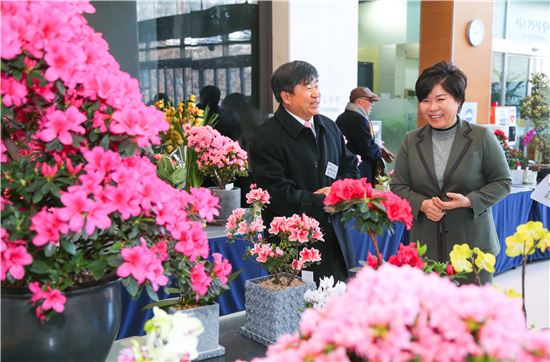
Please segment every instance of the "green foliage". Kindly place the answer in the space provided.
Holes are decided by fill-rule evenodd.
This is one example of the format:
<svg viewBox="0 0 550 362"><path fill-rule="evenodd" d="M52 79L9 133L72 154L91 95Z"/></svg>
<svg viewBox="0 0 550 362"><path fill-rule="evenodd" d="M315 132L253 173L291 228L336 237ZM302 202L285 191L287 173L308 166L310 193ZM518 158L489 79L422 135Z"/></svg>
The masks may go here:
<svg viewBox="0 0 550 362"><path fill-rule="evenodd" d="M530 96L524 98L521 104L521 113L523 117L527 118L533 123L536 133L532 141L539 152L543 163L550 163L550 107L549 84L548 76L543 73L535 73L530 80L532 87Z"/></svg>

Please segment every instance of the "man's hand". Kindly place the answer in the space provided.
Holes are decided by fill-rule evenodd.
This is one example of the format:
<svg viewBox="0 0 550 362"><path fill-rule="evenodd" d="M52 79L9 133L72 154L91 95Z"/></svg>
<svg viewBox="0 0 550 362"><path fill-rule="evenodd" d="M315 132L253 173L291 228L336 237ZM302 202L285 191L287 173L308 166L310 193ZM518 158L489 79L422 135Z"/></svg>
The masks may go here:
<svg viewBox="0 0 550 362"><path fill-rule="evenodd" d="M326 186L328 187L324 187L319 189L314 192L314 194L321 194L327 196L329 194L330 190L330 186Z"/></svg>
<svg viewBox="0 0 550 362"><path fill-rule="evenodd" d="M461 194L457 193L452 193L450 192L446 194L451 200L449 201L443 201L438 197L432 198L434 205L443 210L452 210L458 208L470 208L471 204L470 200L465 196Z"/></svg>
<svg viewBox="0 0 550 362"><path fill-rule="evenodd" d="M389 151L384 147L381 148L382 156L386 162L390 163L394 160L396 156L390 151Z"/></svg>
<svg viewBox="0 0 550 362"><path fill-rule="evenodd" d="M436 222L440 221L443 216L445 215L445 211L443 211L440 207L436 206L434 201L432 200L434 199L427 199L422 202L421 207L421 211L426 215L428 219L434 222Z"/></svg>

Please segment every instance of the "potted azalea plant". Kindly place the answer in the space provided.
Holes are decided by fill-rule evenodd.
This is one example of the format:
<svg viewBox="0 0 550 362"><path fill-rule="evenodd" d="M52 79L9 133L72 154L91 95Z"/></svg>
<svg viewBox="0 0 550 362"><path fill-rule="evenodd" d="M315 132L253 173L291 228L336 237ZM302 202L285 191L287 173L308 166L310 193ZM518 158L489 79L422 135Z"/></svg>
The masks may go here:
<svg viewBox="0 0 550 362"><path fill-rule="evenodd" d="M217 200L205 189L178 190L158 178L155 165L145 155L145 150L160 142L159 135L170 127L160 112L142 103L137 81L122 71L107 50L107 43L87 23L81 13L95 11L88 2L21 2L1 2L2 21L1 68L2 137L1 150L2 174L0 205L2 212L0 245L2 293L2 354L4 358L65 360L76 359L84 355L93 360L104 360L117 333L121 318L120 314L119 287L123 284L133 297L144 291L155 301L160 287L168 284L176 260L183 261L178 270L189 278L186 291L190 290L199 298L207 294L209 277L223 281L230 269L221 258L215 259L210 268L205 266L209 251L203 224L217 216Z"/></svg>
<svg viewBox="0 0 550 362"><path fill-rule="evenodd" d="M186 144L188 148L192 149L196 156L196 161L198 169L202 174L214 180L217 186L210 188L214 194L218 197L220 205L219 220L225 222L232 211L240 206L240 189L233 186L233 180L238 176L246 176L248 167L247 154L240 146L238 142L234 141L227 137L222 135L216 130L209 126L193 126L189 124L184 124L183 129L185 134Z"/></svg>
<svg viewBox="0 0 550 362"><path fill-rule="evenodd" d="M212 126L216 123L218 115L209 116L208 107L204 111L196 106L196 97L192 94L188 99L175 105L172 102L161 99L155 103L155 107L164 113L165 118L169 125L169 129L160 133L161 141L161 145L154 147L157 152L155 156L158 161L158 175L164 180L179 188L183 188L188 190L192 187L196 188L201 186L204 180L205 176L198 168L197 161L197 155L193 148L186 147L186 135L184 131L184 125L190 125L196 127L204 126L208 125Z"/></svg>
<svg viewBox="0 0 550 362"><path fill-rule="evenodd" d="M382 263L382 257L379 250L377 239L377 235L382 233L386 230L393 231L393 222L400 222L404 224L407 230L411 229L413 219L409 202L393 193L374 189L370 183L366 182L366 178L359 179L344 179L335 181L331 186L330 191L324 200L325 210L329 213L342 213L342 222L354 221L354 227L360 231L368 234L372 241L378 263Z"/></svg>
<svg viewBox="0 0 550 362"><path fill-rule="evenodd" d="M244 335L266 345L274 343L278 336L296 331L299 314L304 307L303 296L306 290L316 288L313 282L307 283L298 278L299 272L310 265L320 262L321 256L317 249L308 246L312 243L323 241L323 235L320 230L318 221L304 214L287 217L274 217L268 230L269 236L264 236L264 227L260 212L269 202L269 195L267 191L252 185L251 190L246 196L251 209L248 213L243 209L236 209L228 219L226 226L228 239L243 238L251 243L247 250L247 255L252 257L268 271L268 276L246 281L245 288L246 323L242 330Z"/></svg>
<svg viewBox="0 0 550 362"><path fill-rule="evenodd" d="M524 169L526 170L528 164L528 160L522 151L515 148L509 146L508 142L508 138L503 131L498 129L493 132L499 142L503 150L508 164L511 172L512 184L522 184L524 177Z"/></svg>

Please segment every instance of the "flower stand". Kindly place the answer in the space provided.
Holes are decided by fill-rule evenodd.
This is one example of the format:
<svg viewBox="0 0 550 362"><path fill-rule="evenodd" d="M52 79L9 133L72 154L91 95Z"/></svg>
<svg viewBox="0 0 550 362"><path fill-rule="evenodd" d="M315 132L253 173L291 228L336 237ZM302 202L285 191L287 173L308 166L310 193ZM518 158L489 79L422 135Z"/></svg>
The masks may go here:
<svg viewBox="0 0 550 362"><path fill-rule="evenodd" d="M70 291L65 294L67 298L64 313L58 315L43 325L35 315L34 310L29 301L31 297L30 293L17 294L8 288L2 288L1 311L1 330L2 338L1 349L2 361L104 361L114 341L121 323L121 282L117 280L102 285Z"/></svg>
<svg viewBox="0 0 550 362"><path fill-rule="evenodd" d="M168 313L172 314L177 313L181 313L190 314L200 320L205 330L199 336L197 349L199 353L197 360L201 360L208 359L224 355L225 353L225 348L219 344L219 303L214 303L209 305L183 310L177 310L174 308L169 308Z"/></svg>
<svg viewBox="0 0 550 362"><path fill-rule="evenodd" d="M304 293L308 290L312 290L316 288L315 282L305 282L301 285L278 290L274 290L261 286L260 282L272 276L267 276L245 281L245 298L246 320L245 326L241 327L241 333L245 336L255 341L264 345L269 345L275 343L278 337L284 334L295 332L298 328L301 311L305 308Z"/></svg>

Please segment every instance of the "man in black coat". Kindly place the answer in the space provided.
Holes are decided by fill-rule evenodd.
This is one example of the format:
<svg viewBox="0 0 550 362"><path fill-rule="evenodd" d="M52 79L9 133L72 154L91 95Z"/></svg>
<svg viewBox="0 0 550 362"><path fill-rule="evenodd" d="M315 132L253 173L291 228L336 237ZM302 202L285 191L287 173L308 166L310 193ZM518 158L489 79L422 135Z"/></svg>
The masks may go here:
<svg viewBox="0 0 550 362"><path fill-rule="evenodd" d="M271 193L271 200L263 216L267 227L274 216L288 216L304 213L319 220L325 241L312 245L320 250L322 257L322 263L311 268L317 281L320 277L333 275L336 280L346 280L349 276L348 270L355 265L355 258L348 231L340 221L340 216L330 216L323 210L323 200L330 189L330 185L337 179L348 178L357 178L359 174L355 156L347 150L342 134L332 120L319 114L320 95L317 70L310 64L301 60L281 65L273 74L271 84L274 95L280 105L274 115L256 130L249 153L251 166L257 185Z"/></svg>
<svg viewBox="0 0 550 362"><path fill-rule="evenodd" d="M361 157L361 162L359 166L361 177L366 177L368 182L375 184L375 178L381 170L383 166L382 158L387 162L392 162L395 157L395 155L376 143L372 125L369 118L373 103L378 101L380 98L367 87L357 87L351 91L349 101L344 112L337 118L336 123L346 138L348 149L353 153Z"/></svg>

